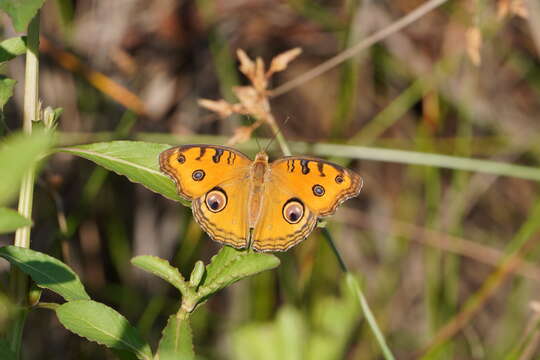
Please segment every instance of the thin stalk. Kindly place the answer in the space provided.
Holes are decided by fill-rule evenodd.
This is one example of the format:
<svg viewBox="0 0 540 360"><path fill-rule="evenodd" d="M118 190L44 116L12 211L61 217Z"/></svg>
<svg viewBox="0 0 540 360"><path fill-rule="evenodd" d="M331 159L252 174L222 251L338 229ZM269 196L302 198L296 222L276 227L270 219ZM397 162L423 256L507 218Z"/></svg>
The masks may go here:
<svg viewBox="0 0 540 360"><path fill-rule="evenodd" d="M362 290L361 290L357 280L349 271L346 275L346 280L349 287L357 297L365 317L377 341L385 359L388 360L393 360L395 359L391 351L387 345L384 336L378 327L377 322L371 311L366 299L363 294Z"/></svg>
<svg viewBox="0 0 540 360"><path fill-rule="evenodd" d="M324 238L326 239L338 261L340 268L345 274L349 272L345 262L334 243L330 233L326 228L321 228L321 232Z"/></svg>
<svg viewBox="0 0 540 360"><path fill-rule="evenodd" d="M38 95L39 59L38 60L39 40L39 12L28 25L26 60L25 85L24 111L23 118L23 131L30 135L32 131L32 121L37 119L38 104L39 100ZM12 293L15 303L19 306L13 318L9 334L10 346L15 353L17 359L20 358L20 353L22 336L27 310L24 306L26 303L28 280L27 276L12 266L10 284ZM20 191L18 210L20 214L27 218L31 218L32 210L34 183L34 169L30 169L23 179ZM30 226L16 230L14 245L27 248L30 248Z"/></svg>

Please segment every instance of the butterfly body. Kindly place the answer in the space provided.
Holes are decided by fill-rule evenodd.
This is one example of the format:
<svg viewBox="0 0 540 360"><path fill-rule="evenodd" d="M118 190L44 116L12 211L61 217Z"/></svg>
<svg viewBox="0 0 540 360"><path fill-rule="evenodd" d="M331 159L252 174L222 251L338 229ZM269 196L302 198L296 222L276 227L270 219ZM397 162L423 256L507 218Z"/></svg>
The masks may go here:
<svg viewBox="0 0 540 360"><path fill-rule="evenodd" d="M179 193L183 198L192 201L192 208L195 219L214 241L240 248L251 247L259 251L285 251L307 237L314 228L319 217L331 215L340 203L351 197L358 195L362 186L362 178L355 173L332 163L320 159L304 157L284 157L269 163L267 154L261 151L253 161L243 154L234 149L222 146L208 145L185 145L168 149L160 154L160 168L175 181Z"/></svg>
<svg viewBox="0 0 540 360"><path fill-rule="evenodd" d="M262 210L264 191L266 183L270 181L268 161L268 156L264 153L258 153L256 158L250 166L249 186L248 211L248 229L254 229L257 223Z"/></svg>

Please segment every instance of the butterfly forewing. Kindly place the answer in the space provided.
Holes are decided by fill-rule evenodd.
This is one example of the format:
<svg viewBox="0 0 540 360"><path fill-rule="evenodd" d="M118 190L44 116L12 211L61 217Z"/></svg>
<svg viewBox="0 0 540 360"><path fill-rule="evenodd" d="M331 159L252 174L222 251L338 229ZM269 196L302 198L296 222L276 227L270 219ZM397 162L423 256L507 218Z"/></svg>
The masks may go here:
<svg viewBox="0 0 540 360"><path fill-rule="evenodd" d="M220 146L206 145L186 145L171 148L161 153L159 158L161 170L171 177L175 182L180 195L188 200L192 200L205 194L219 184L236 178L240 178L249 171L249 166L252 161L246 156L240 152L230 148Z"/></svg>
<svg viewBox="0 0 540 360"><path fill-rule="evenodd" d="M363 182L361 177L353 171L332 163L320 159L304 157L284 157L273 162L270 167L272 183L279 183L281 187L286 187L289 192L296 194L318 216L327 216L333 214L338 206L344 201L359 194L361 190Z"/></svg>

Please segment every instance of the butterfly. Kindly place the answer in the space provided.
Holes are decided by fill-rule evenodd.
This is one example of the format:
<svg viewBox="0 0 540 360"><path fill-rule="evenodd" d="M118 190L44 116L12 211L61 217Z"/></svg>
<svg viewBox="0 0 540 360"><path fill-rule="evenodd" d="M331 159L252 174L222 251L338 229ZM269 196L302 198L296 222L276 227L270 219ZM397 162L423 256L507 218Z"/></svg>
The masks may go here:
<svg viewBox="0 0 540 360"><path fill-rule="evenodd" d="M346 200L359 194L363 184L362 178L354 172L335 164L316 158L296 156L283 157L269 163L267 154L263 151L259 152L253 161L246 155L232 148L214 145L184 145L171 148L160 153L159 160L161 170L175 181L180 196L192 202L192 209L195 219L214 241L238 248L252 248L257 251L285 251L305 239L315 228L318 218L333 214L338 206Z"/></svg>

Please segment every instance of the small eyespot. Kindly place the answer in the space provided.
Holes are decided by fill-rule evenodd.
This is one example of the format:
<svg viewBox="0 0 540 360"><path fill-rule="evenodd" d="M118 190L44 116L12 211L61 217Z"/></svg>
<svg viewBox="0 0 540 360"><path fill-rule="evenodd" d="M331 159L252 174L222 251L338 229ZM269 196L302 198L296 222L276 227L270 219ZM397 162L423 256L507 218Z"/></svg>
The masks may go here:
<svg viewBox="0 0 540 360"><path fill-rule="evenodd" d="M200 169L193 171L192 176L193 180L198 181L202 181L205 176L205 172L202 170Z"/></svg>
<svg viewBox="0 0 540 360"><path fill-rule="evenodd" d="M207 207L210 211L215 213L219 212L223 210L227 204L227 198L226 193L221 189L217 188L207 193L205 201Z"/></svg>
<svg viewBox="0 0 540 360"><path fill-rule="evenodd" d="M182 154L180 154L177 159L178 162L182 164L183 163L187 160L186 159L184 155Z"/></svg>
<svg viewBox="0 0 540 360"><path fill-rule="evenodd" d="M324 187L318 184L317 184L313 186L312 189L314 195L320 197L324 195L325 194L325 190Z"/></svg>
<svg viewBox="0 0 540 360"><path fill-rule="evenodd" d="M295 224L299 222L302 218L304 214L304 207L302 203L297 199L293 198L286 203L283 208L283 216L286 221L291 224Z"/></svg>
<svg viewBox="0 0 540 360"><path fill-rule="evenodd" d="M335 182L339 184L343 183L344 179L343 176L339 175L337 175L335 179Z"/></svg>

